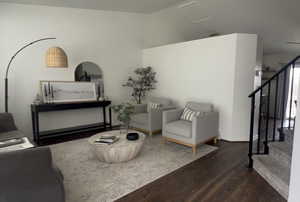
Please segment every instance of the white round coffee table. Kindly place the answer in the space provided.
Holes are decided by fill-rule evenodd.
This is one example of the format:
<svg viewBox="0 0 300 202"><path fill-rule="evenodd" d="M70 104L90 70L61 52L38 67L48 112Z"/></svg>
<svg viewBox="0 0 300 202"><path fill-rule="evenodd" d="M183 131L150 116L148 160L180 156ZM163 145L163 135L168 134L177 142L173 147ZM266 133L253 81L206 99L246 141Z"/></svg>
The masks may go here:
<svg viewBox="0 0 300 202"><path fill-rule="evenodd" d="M120 130L113 130L115 131L110 131L99 133L89 138L88 141L97 157L100 161L111 163L116 163L128 161L136 157L140 151L143 145L146 136L143 133L135 131L128 131L131 132L135 132L139 134L139 139L134 141L127 140L126 135L127 134L120 134ZM102 135L112 135L120 137L118 141L114 143L109 145L107 144L96 143L95 140L99 139Z"/></svg>

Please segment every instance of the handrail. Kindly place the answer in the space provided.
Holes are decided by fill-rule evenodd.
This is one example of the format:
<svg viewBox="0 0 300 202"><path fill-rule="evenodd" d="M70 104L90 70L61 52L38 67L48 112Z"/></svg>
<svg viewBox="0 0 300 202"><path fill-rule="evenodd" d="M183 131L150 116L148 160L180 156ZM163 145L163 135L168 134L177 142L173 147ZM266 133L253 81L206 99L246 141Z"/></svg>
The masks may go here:
<svg viewBox="0 0 300 202"><path fill-rule="evenodd" d="M284 111L288 108L288 104L287 100L288 96L293 97L294 73L295 65L300 58L300 56L298 56L286 64L269 79L260 86L249 95L251 102L250 126L249 143L249 150L248 154L249 160L249 168L253 168L253 155L265 155L269 154L269 141L277 141L281 142L285 141L285 137L286 135L284 131L285 128L291 131L292 103L292 99L290 100L289 109L288 121L289 123L288 127L284 126L284 121L288 119L286 119ZM254 125L255 119L255 113L257 108L255 102L257 94L259 94L257 98L259 97L258 116L258 126L256 129ZM257 144L256 152L255 154L253 150L254 138L254 133L257 133L258 138L254 141L258 141L254 144ZM274 107L274 111L272 114L274 118L271 118L270 113L271 108L270 104L271 100L276 102L272 107L272 110ZM286 87L290 81L288 79L291 75L291 90L287 89ZM271 97L271 88L275 83L275 90ZM263 143L264 147L263 153L261 151L260 143ZM267 97L263 97L263 90L266 90ZM262 106L266 103L266 108L262 112ZM278 131L278 137L276 137L276 127ZM283 87L279 89L279 82ZM281 76L283 76L283 80L280 82ZM280 108L281 113L279 114L277 113ZM274 124L268 124L271 120ZM273 127L272 132L269 126ZM279 91L282 92L279 97ZM291 73L289 76L289 69ZM278 120L278 114L280 117ZM273 95L275 93L275 98Z"/></svg>
<svg viewBox="0 0 300 202"><path fill-rule="evenodd" d="M296 61L300 59L300 55L299 55L290 62L287 64L275 74L268 80L265 82L259 87L250 94L249 94L248 98L249 96L249 98L253 96L264 87L269 83L281 73L286 70L286 69L290 67L290 65L294 64Z"/></svg>

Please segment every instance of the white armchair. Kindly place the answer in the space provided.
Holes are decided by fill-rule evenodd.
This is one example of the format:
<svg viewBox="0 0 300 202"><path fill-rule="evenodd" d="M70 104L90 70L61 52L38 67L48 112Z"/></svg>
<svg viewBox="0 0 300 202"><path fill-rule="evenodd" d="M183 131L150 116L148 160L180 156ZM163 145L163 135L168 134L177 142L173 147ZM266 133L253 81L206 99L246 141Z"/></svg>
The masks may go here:
<svg viewBox="0 0 300 202"><path fill-rule="evenodd" d="M133 107L135 107L135 111L133 115L131 117L130 127L136 130L146 133L150 135L157 133L161 133L162 127L162 115L163 111L173 109L175 108L172 104L171 100L166 98L150 97L148 100L148 102L156 103L162 105L157 109L148 109L147 111L147 104L138 104Z"/></svg>
<svg viewBox="0 0 300 202"><path fill-rule="evenodd" d="M196 151L197 145L213 140L216 142L218 135L218 121L219 123L218 116L219 118L218 112L213 111L213 108L211 104L204 103L188 102L185 106L194 111L201 112L199 116L193 117L192 121L181 120L180 118L183 112L183 109L177 109L163 112L163 137L165 141L176 142L174 143L182 144L186 146L192 147L193 152L195 155Z"/></svg>

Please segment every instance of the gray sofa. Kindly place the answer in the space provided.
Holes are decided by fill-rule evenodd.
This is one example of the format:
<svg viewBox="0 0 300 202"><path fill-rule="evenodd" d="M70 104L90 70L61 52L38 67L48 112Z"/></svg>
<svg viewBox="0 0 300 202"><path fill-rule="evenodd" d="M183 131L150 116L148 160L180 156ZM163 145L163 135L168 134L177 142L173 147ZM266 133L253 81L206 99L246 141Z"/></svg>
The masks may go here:
<svg viewBox="0 0 300 202"><path fill-rule="evenodd" d="M156 103L161 105L159 109L149 109L147 112L147 104L138 104L134 106L135 108L135 112L131 117L130 127L132 128L148 134L151 135L156 133L160 133L162 129L162 115L163 111L169 110L175 108L172 104L171 100L166 98L156 97L149 97L147 103L152 102L152 103Z"/></svg>
<svg viewBox="0 0 300 202"><path fill-rule="evenodd" d="M65 193L63 183L63 174L53 165L51 152L49 147L37 147L28 149L10 152L0 153L0 202L55 202L65 202ZM0 140L4 140L19 137L23 137L22 133L17 130L12 115L7 113L0 113Z"/></svg>
<svg viewBox="0 0 300 202"><path fill-rule="evenodd" d="M164 112L163 117L163 131L162 135L163 135L165 141L169 141L188 146L192 147L193 153L196 153L196 148L198 144L213 140L216 141L218 136L218 127L219 117L218 112L214 111L212 105L207 103L188 102L185 106L194 111L202 112L200 116L196 117L193 117L192 121L181 120L180 118L183 112L183 109L179 109L167 111Z"/></svg>

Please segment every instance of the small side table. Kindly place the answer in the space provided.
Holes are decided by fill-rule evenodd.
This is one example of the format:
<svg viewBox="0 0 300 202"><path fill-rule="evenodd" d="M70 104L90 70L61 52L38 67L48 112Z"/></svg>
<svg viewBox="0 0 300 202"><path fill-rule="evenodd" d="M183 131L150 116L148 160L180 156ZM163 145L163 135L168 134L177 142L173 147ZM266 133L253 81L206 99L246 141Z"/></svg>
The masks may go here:
<svg viewBox="0 0 300 202"><path fill-rule="evenodd" d="M115 131L111 131L100 133L99 133L89 138L88 141L91 147L99 160L104 162L111 163L116 163L125 162L130 160L136 157L139 153L144 143L146 137L143 133L136 131L129 131L131 132L135 132L139 134L139 139L134 141L130 141L126 139L126 134L120 134L120 130L113 130ZM95 143L95 140L99 139L102 135L112 135L120 137L118 141L114 143L109 145L107 144Z"/></svg>

